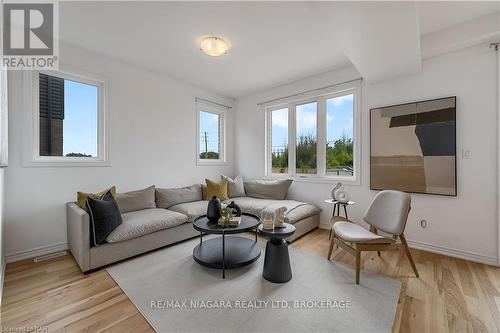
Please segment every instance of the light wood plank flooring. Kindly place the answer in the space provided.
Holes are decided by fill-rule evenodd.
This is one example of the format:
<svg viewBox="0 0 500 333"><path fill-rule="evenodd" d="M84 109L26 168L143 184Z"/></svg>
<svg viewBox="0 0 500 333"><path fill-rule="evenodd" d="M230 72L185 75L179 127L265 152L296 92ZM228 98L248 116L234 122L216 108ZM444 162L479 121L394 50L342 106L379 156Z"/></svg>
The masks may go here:
<svg viewBox="0 0 500 333"><path fill-rule="evenodd" d="M154 332L150 326L104 269L88 275L83 275L72 257L70 255L37 264L27 260L7 265L3 298L0 315L2 328L47 325L48 332ZM383 252L381 258L374 253L363 253L361 269L401 279L402 287L393 328L394 332L500 332L500 268L474 263L417 250L411 251L420 273L420 279L415 278L404 252ZM321 256L327 256L329 242L328 231L317 229L290 245ZM340 249L335 249L331 259L354 265L354 258Z"/></svg>

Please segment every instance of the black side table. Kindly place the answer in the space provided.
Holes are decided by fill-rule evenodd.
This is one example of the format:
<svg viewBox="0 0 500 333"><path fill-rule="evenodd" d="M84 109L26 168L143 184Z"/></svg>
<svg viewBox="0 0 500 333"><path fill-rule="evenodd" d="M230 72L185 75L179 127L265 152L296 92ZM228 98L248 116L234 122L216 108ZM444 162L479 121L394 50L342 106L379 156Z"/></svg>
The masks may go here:
<svg viewBox="0 0 500 333"><path fill-rule="evenodd" d="M333 207L332 218L336 216L341 216L340 209L341 206L343 206L345 218L348 219L347 207L355 204L355 202L353 201L343 202L339 202L335 200L331 199L327 199L323 201L329 204L333 204L334 206ZM330 228L329 237L329 239L331 239L332 233L332 228Z"/></svg>
<svg viewBox="0 0 500 333"><path fill-rule="evenodd" d="M284 240L295 233L295 228L292 224L285 223L285 228L275 228L271 230L264 229L262 223L258 228L259 233L270 238L266 244L266 248L263 272L263 277L267 280L274 283L284 283L289 281L292 277L288 248L288 243Z"/></svg>

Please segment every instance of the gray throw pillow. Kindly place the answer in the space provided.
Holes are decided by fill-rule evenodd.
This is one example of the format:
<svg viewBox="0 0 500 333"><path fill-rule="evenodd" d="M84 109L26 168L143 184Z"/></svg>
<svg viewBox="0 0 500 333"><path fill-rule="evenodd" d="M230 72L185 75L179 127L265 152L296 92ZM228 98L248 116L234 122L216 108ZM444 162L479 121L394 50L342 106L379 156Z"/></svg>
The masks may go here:
<svg viewBox="0 0 500 333"><path fill-rule="evenodd" d="M228 196L229 198L242 197L246 196L245 191L243 179L244 178L240 175L233 179L223 175L220 179L227 179L228 183Z"/></svg>
<svg viewBox="0 0 500 333"><path fill-rule="evenodd" d="M141 210L152 208L156 208L155 199L155 187L154 185L147 188L140 190L123 193L117 193L115 200L119 208L120 213L124 213Z"/></svg>
<svg viewBox="0 0 500 333"><path fill-rule="evenodd" d="M190 186L181 188L159 189L161 188L156 189L156 206L159 208L164 208L166 209L172 206L182 203L198 201L202 201L202 192L200 184L195 184Z"/></svg>
<svg viewBox="0 0 500 333"><path fill-rule="evenodd" d="M292 182L292 179L279 179L277 180L249 180L244 182L244 186L246 195L250 197L266 199L280 200L284 200L286 196L288 190Z"/></svg>

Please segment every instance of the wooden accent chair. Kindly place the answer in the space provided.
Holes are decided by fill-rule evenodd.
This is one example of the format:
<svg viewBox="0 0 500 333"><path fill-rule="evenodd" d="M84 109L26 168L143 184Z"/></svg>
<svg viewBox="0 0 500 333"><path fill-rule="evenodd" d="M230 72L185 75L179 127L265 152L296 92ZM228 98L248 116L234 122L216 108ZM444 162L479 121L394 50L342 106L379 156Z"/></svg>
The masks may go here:
<svg viewBox="0 0 500 333"><path fill-rule="evenodd" d="M361 251L376 251L380 257L380 251L389 250L399 250L396 241L399 236L416 277L419 277L418 272L409 250L408 245L403 233L411 206L411 198L409 194L403 192L390 190L386 190L378 193L373 200L364 217L363 220L370 225L370 231L364 228L343 217L338 216L332 217L332 228L333 236L331 240L327 259L330 260L334 244L335 244L356 257L356 284L359 284L361 256ZM386 237L378 234L379 229L390 236Z"/></svg>

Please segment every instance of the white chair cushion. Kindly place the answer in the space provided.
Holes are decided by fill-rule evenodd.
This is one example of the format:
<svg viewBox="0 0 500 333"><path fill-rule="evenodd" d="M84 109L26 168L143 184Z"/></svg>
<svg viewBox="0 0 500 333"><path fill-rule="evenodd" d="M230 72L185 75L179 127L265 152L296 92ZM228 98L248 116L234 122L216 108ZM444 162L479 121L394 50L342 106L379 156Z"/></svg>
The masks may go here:
<svg viewBox="0 0 500 333"><path fill-rule="evenodd" d="M359 243L390 243L394 241L392 239L377 235L362 227L354 223L350 222L341 222L343 221L333 224L333 229L338 238L348 242Z"/></svg>

